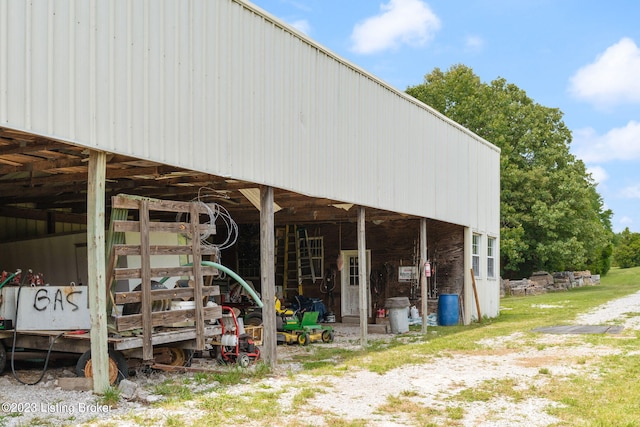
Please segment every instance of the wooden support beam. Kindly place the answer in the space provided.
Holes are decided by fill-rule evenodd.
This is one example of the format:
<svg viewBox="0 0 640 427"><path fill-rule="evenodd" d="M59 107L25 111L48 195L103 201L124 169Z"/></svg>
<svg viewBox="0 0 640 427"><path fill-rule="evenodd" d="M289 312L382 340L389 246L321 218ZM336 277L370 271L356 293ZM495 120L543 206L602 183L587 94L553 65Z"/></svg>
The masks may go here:
<svg viewBox="0 0 640 427"><path fill-rule="evenodd" d="M463 320L464 324L470 324L471 322L473 308L472 301L473 295L471 279L468 274L464 274L463 285L463 295L461 295L463 303ZM471 227L465 227L464 230L463 256L464 272L469 271L472 267L472 247L473 233Z"/></svg>
<svg viewBox="0 0 640 427"><path fill-rule="evenodd" d="M366 253L365 213L365 208L361 206L358 209L358 221L357 219L358 231L357 239L358 245L358 260L359 282L359 305L360 327L360 337L361 345L363 348L367 346L368 322L368 269Z"/></svg>
<svg viewBox="0 0 640 427"><path fill-rule="evenodd" d="M140 233L141 261L141 279L142 301L141 308L143 332L143 360L148 361L153 359L152 333L152 312L151 287L151 279L152 277L150 261L150 238L149 233L145 231L149 228L149 200L139 200L140 229L144 231Z"/></svg>
<svg viewBox="0 0 640 427"><path fill-rule="evenodd" d="M97 151L91 149L89 159L87 193L87 250L89 305L91 324L91 354L93 382L93 389L95 393L102 394L109 386L109 366L106 302L107 295L105 269L105 189L106 153Z"/></svg>
<svg viewBox="0 0 640 427"><path fill-rule="evenodd" d="M473 293L475 301L478 318L479 323L482 323L482 318L479 299L477 288L476 286L475 275L473 268L470 269L472 283Z"/></svg>
<svg viewBox="0 0 640 427"><path fill-rule="evenodd" d="M427 332L428 308L428 297L427 280L425 267L428 260L427 255L427 218L421 218L420 223L420 270L419 274L420 280L422 321L421 332L425 335Z"/></svg>
<svg viewBox="0 0 640 427"><path fill-rule="evenodd" d="M204 328L205 317L204 319L202 290L203 282L201 267L202 256L201 255L201 244L199 224L199 210L200 204L196 203L191 203L189 214L191 221L191 237L193 253L192 256L193 276L195 283L194 293L195 309L196 343L196 349L201 352L205 347Z"/></svg>
<svg viewBox="0 0 640 427"><path fill-rule="evenodd" d="M270 367L275 367L277 363L276 347L277 343L275 303L275 235L274 206L274 193L272 187L262 186L260 193L260 225L261 281L262 301L264 305L262 311L264 333L262 349L262 354L265 361Z"/></svg>

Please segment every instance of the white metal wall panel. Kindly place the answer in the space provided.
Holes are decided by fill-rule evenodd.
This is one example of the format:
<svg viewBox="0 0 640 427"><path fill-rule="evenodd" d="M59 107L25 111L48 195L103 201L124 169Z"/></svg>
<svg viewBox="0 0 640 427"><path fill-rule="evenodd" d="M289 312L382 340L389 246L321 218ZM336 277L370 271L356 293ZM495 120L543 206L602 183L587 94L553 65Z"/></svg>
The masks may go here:
<svg viewBox="0 0 640 427"><path fill-rule="evenodd" d="M205 172L270 185L318 197L324 197L466 225L497 235L499 231L499 150L435 112L338 57L258 9L240 0L148 0L135 2L67 0L32 2L10 0L0 2L0 124L84 145Z"/></svg>

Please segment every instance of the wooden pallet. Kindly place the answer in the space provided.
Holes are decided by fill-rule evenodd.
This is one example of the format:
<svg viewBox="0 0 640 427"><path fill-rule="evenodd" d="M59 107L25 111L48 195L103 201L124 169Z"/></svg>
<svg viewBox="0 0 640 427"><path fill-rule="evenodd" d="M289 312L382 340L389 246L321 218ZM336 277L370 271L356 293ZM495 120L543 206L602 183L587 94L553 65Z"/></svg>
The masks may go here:
<svg viewBox="0 0 640 427"><path fill-rule="evenodd" d="M211 225L201 224L199 219L201 214L207 214L206 206L198 202L188 202L168 201L119 195L112 198L112 210L127 210L135 220L123 219L111 221L110 233L140 233L140 244L111 244L107 272L107 283L109 287L115 280L130 279L140 279L142 288L138 291L122 292L113 292L113 304L140 303L141 309L139 314L115 315L116 329L120 332L136 329L142 329L142 354L145 361L153 360L153 328L187 322L195 325L195 336L196 350L204 350L207 336L205 332L205 322L222 318L222 310L220 306L206 307L205 302L211 296L220 295L219 286L205 286L204 276L217 276L217 268L201 264L203 255L216 255L217 249L201 245L200 234L206 231L211 232ZM185 245L150 245L150 236L152 232L172 233L186 235L191 244ZM192 286L184 288L164 289L152 289L152 277L188 277ZM191 261L187 265L176 267L151 267L151 257L158 255L186 255ZM173 299L202 301L190 309L169 310L165 302ZM141 268L125 268L117 267L120 256L139 256ZM175 214L177 218L186 218L184 222L177 221L171 222L151 221L151 212L169 213ZM177 342L183 338L179 332L173 335ZM153 311L154 304L157 308L159 302L164 309L157 311Z"/></svg>

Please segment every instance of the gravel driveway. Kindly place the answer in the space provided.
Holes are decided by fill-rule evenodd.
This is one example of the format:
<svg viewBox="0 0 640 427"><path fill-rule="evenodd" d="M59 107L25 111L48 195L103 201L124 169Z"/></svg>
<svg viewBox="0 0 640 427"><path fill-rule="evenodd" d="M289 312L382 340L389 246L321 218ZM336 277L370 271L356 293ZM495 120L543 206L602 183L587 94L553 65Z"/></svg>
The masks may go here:
<svg viewBox="0 0 640 427"><path fill-rule="evenodd" d="M435 357L426 364L404 366L381 375L364 370L354 370L340 376L317 377L300 372L291 376L301 368L292 361L292 356L306 350L298 346L278 346L279 363L275 374L256 383L231 386L227 392L231 394L241 394L265 388L285 391L281 402L291 401L295 390L294 384L316 384L320 391L310 398L309 405L344 420L367 420L367 426L400 426L415 425L410 418L405 418L402 413L379 410L394 396L411 395L423 406L446 412L449 397L489 380L510 379L525 389L546 380L539 375L542 366L556 377L573 375L589 369L589 364L575 364L576 358L588 359L614 353L615 349L586 344L582 339L573 335L538 334L535 345L519 348L515 344L523 337L518 332L511 335L479 342L488 350L474 355ZM96 404L96 396L89 392L61 390L57 385L57 378L74 375L72 365L50 369L39 384L28 387L17 382L9 369L0 376L0 400L3 404L0 414L0 426L43 425L99 425L101 421L113 420L118 425L136 425L129 421L132 412L162 419L168 410L155 408L150 404L162 397L150 394L148 386L161 382L175 374L158 373L131 377L132 399L123 399L116 409ZM539 398L520 401L516 404L501 398L463 403L464 413L459 425L470 426L549 426L559 421L544 411L555 402ZM624 314L640 311L640 291L627 297L612 301L576 319L575 324L601 325L616 322L626 329L640 329L640 317L628 317ZM359 327L335 324L336 336L333 345L356 347ZM313 409L294 416L295 421L320 426L326 423L322 415L314 415ZM183 417L184 422L202 415L186 404L184 410L175 410L173 415ZM22 380L32 381L40 375L40 370L19 371ZM561 352L551 344L571 344L571 351ZM390 339L390 335L370 334L369 340ZM287 417L278 420L278 425L287 425ZM194 361L203 364L211 363L210 358Z"/></svg>

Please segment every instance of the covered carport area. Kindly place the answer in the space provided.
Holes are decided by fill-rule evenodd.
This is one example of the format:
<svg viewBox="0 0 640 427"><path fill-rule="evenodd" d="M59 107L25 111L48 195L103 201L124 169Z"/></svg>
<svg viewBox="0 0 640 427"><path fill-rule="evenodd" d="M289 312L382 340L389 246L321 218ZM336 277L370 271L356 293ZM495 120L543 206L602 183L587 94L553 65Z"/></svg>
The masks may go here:
<svg viewBox="0 0 640 427"><path fill-rule="evenodd" d="M0 200L0 243L23 240L36 240L50 236L86 232L87 282L90 286L92 321L92 336L106 337L109 317L106 309L105 232L111 213L111 195L126 194L158 199L188 201L198 197L203 190L226 208L238 224L260 226L260 286L263 302L272 301L276 291L276 262L274 229L289 224L328 224L338 231L340 248L357 248L361 267L360 321L362 346L367 344L367 325L371 319L370 305L369 284L366 263L367 238L366 225L395 224L391 227L402 235L423 233L426 260L426 222L412 216L374 209L355 207L338 200L313 198L293 192L156 163L141 159L109 154L40 136L6 128L0 128L0 187L3 196ZM274 319L271 325L265 322L264 359L275 364L276 341L275 312L272 304L264 304L264 319ZM92 354L107 354L106 339L92 340ZM58 272L48 270L46 276L58 281L60 276L75 278L61 265ZM426 294L421 300L425 305L421 310L425 317L428 312ZM34 252L34 258L46 258L46 254ZM257 194L259 199L248 197L244 194ZM22 267L29 266L29 260L23 260ZM328 238L328 247L337 245ZM0 268L13 268L5 263ZM315 287L317 281L306 284Z"/></svg>
<svg viewBox="0 0 640 427"><path fill-rule="evenodd" d="M472 312L469 269L473 260L486 264L486 240L493 240L492 250L499 251L499 149L412 98L344 60L248 2L235 0L180 2L171 0L160 3L103 1L6 2L1 5L0 26L7 37L0 38L0 172L2 239L26 239L34 227L49 235L66 229L87 230L88 285L92 288L92 328L96 330L94 371L104 365L105 312L101 305L105 294L104 235L110 195L123 193L174 200L192 200L201 188L211 188L238 223L259 225L259 277L263 301L272 302L276 291L274 265L275 227L279 224L334 222L327 235L345 234L334 247L356 250L358 266L367 266L367 246L383 239L373 239L371 232L376 226L392 235L403 229L411 236L397 239L404 252L390 254L389 259L410 260L420 273L427 256L427 237L443 231L450 243L441 253L450 253L456 267L443 276L464 293L467 322ZM499 305L498 279L480 271L478 278L483 315L496 316ZM367 271L362 267L352 282L358 285L359 310L365 310ZM270 325L265 335L265 358L272 362L276 343L268 340ZM94 375L96 392L104 389L103 375ZM271 304L266 304L265 318L270 318ZM11 233L21 229L27 237ZM387 227L407 222L407 227ZM381 247L381 253L397 246Z"/></svg>

